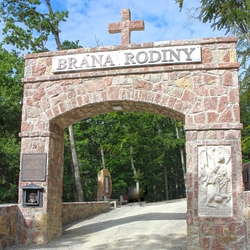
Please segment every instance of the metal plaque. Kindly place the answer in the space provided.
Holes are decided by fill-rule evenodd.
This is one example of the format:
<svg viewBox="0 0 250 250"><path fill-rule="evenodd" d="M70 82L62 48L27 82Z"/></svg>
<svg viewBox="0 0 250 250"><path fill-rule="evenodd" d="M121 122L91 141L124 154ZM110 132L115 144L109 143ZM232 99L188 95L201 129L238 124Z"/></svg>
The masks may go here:
<svg viewBox="0 0 250 250"><path fill-rule="evenodd" d="M46 179L46 166L47 154L45 153L24 153L26 154L22 154L21 177L21 181L45 181Z"/></svg>

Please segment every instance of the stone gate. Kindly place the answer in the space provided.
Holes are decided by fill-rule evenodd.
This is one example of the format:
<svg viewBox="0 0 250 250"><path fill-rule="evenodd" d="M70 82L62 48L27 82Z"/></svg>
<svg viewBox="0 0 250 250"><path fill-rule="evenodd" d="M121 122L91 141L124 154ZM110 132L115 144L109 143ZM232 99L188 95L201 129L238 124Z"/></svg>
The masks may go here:
<svg viewBox="0 0 250 250"><path fill-rule="evenodd" d="M19 183L19 232L26 235L26 243L45 244L62 234L62 197L64 129L73 123L92 116L116 110L150 112L170 117L185 123L186 144L187 190L187 249L247 249L247 230L245 226L242 181L241 142L241 130L239 104L238 70L239 64L236 60L236 37L215 38L136 44L122 41L122 45L105 47L76 49L72 50L31 54L25 56L24 93L21 132L21 171ZM24 195L30 184L37 185L42 204L31 204ZM130 21L130 13L125 9L121 23L127 23L126 29L139 30L141 23ZM122 28L117 23L109 27L113 33Z"/></svg>

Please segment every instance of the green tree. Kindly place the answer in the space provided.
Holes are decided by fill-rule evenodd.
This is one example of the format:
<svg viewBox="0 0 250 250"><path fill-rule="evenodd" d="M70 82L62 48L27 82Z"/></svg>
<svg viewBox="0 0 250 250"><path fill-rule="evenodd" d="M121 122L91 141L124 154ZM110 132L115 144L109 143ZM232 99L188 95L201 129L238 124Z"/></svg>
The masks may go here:
<svg viewBox="0 0 250 250"><path fill-rule="evenodd" d="M250 105L249 101L250 97L250 62L249 58L250 54L250 0L211 0L202 0L199 8L191 10L190 18L195 18L205 23L210 22L212 28L220 30L225 28L226 33L230 33L238 36L239 39L237 45L237 49L238 59L241 63L240 71L240 95L241 117L241 122L243 123L244 127L242 131L242 145L243 161L245 162L250 161L250 154L249 150L250 140L250 124L249 115ZM182 10L184 0L176 0Z"/></svg>
<svg viewBox="0 0 250 250"><path fill-rule="evenodd" d="M234 33L237 31L241 32L242 36L243 34L247 40L250 46L250 1L248 0L202 0L199 8L194 11L199 14L195 14L196 18L205 23L207 22L211 23L211 27L220 30L225 28L227 32ZM184 0L176 0L176 1L182 9Z"/></svg>
<svg viewBox="0 0 250 250"><path fill-rule="evenodd" d="M250 160L250 118L249 114L250 110L250 59L250 47L244 36L240 33L236 33L239 37L237 46L238 58L241 62L240 75L240 107L241 121L243 125L242 136L242 148L243 162L249 162Z"/></svg>
<svg viewBox="0 0 250 250"><path fill-rule="evenodd" d="M0 167L0 203L17 203L17 190L19 169L20 147L20 141L18 134L20 130L21 120L21 110L23 86L21 80L23 73L23 69L24 65L23 60L16 52L10 52L4 49L0 46L0 101L0 160L1 158Z"/></svg>
<svg viewBox="0 0 250 250"><path fill-rule="evenodd" d="M133 165L138 173L144 173L144 177L139 186L148 186L152 201L164 199L167 184L170 198L175 198L182 197L185 193L184 185L179 184L179 180L183 178L180 157L180 152L179 148L182 144L181 139L176 139L176 130L169 118L147 113L142 114L133 112L115 112L108 114L102 114L98 116L89 118L74 125L75 151L78 154L76 160L72 161L72 133L65 133L66 142L65 145L65 164L64 187L63 199L72 201L83 196L74 192L74 185L76 181L81 181L80 186L84 186L84 194L85 200L92 200L95 195L95 191L97 187L96 177L99 170L103 167L103 163L100 148L108 145L116 150L105 152L105 165L111 172L114 185L113 190L119 192L126 192L127 188L134 186L135 182L138 178L134 179ZM67 19L68 12L53 11L49 0L44 1L34 0L22 0L18 1L12 0L1 0L0 16L4 22L5 26L3 32L5 35L4 42L16 46L16 48L29 50L32 52L47 51L46 44L51 35L54 39L58 50L80 47L78 41L74 42L65 41L62 44L59 37L59 24ZM39 10L41 4L47 7L47 12L42 14ZM71 176L77 172L77 179ZM73 130L73 125L68 128Z"/></svg>
<svg viewBox="0 0 250 250"><path fill-rule="evenodd" d="M62 49L62 48L59 36L60 31L59 28L59 22L65 22L68 15L68 11L53 11L49 0L42 1L38 0L2 0L0 4L0 16L4 22L3 35L5 35L4 39L4 43L13 45L17 48L22 50L39 51L47 51L46 43L51 35L52 35L56 43L58 51ZM41 4L46 5L48 11L44 13L39 11L39 8Z"/></svg>
<svg viewBox="0 0 250 250"><path fill-rule="evenodd" d="M49 0L42 1L38 0L2 0L0 3L0 16L4 23L3 33L4 36L3 43L10 44L21 50L31 50L31 52L38 52L47 51L46 44L50 36L52 36L57 46L57 50L63 50L63 44L67 50L71 45L75 48L78 44L78 41L74 42L67 42L61 43L59 35L60 33L59 25L61 22L65 22L68 15L68 11L53 11ZM69 125L69 129L71 152L74 170L76 188L77 192L77 201L84 201L84 197L80 179L79 167L75 145L73 125ZM39 7L44 4L47 8L47 12L40 12Z"/></svg>
<svg viewBox="0 0 250 250"><path fill-rule="evenodd" d="M180 130L180 139L176 139L175 123L169 118L149 113L125 112L113 112L95 116L79 122L74 127L76 139L76 146L79 158L81 178L86 200L92 200L95 195L95 191L97 187L96 177L99 170L103 168L102 155L100 149L103 146L105 158L105 166L111 172L113 187L113 198L119 198L119 194L126 194L129 188L133 188L138 180L140 181L140 191L141 197L145 197L145 191L148 191L148 201L154 201L166 199L166 183L169 190L169 198L179 198L185 196L185 187L181 164L180 149L186 143ZM65 194L64 199L68 197L73 197L72 193L66 197L67 187L66 185L64 191ZM136 171L135 175L131 162L132 157ZM70 184L70 175L65 177ZM68 147L68 142L65 143L66 151ZM139 173L141 178L136 178ZM131 147L133 148L131 157ZM165 167L167 172L165 176ZM167 175L167 184L165 181Z"/></svg>

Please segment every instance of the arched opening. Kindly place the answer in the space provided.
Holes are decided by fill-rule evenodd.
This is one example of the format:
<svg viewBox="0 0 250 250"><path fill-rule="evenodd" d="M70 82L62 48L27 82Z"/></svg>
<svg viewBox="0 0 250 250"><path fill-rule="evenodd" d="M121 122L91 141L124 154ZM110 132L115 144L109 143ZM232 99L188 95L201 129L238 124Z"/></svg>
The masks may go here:
<svg viewBox="0 0 250 250"><path fill-rule="evenodd" d="M184 181L185 177L185 137L183 124L165 116L148 112L136 112L122 111L106 113L90 117L75 124L74 129L79 166L83 185L85 190L85 201L89 201L98 200L96 176L101 169L106 168L111 172L112 182L112 199L119 199L119 195L126 195L126 198L132 201L133 199L128 197L129 191L134 189L136 184L135 173L139 174L141 198L140 200L157 201L182 198L185 197L185 185ZM71 190L75 190L73 183L74 169L73 170L70 149L70 139L66 135L65 150L65 159L64 188L63 201L74 201L76 196ZM143 106L147 107L146 102Z"/></svg>
<svg viewBox="0 0 250 250"><path fill-rule="evenodd" d="M136 207L140 206L146 209L145 202L155 202L181 198L185 197L186 193L184 182L180 150L184 145L182 141L184 136L183 125L177 128L180 123L165 116L148 112L139 113L141 112L122 111L116 112L112 112L91 116L83 121L77 122L74 126L75 135L78 152L80 151L79 158L80 168L82 168L82 178L89 182L85 184L84 192L86 201L92 201L97 197L93 189L97 188L97 182L96 177L99 170L103 168L100 150L100 145L108 149L105 151L105 167L111 172L113 191L113 199L119 199L119 195L123 194L128 195L128 188L136 188L136 183L131 165L131 144L133 147L133 159L136 169L143 173L143 178L140 182L141 192L145 192L145 185L148 193L141 194L142 202L138 203L131 199L131 203L127 204L134 215L126 215L124 210L122 218L116 217L117 213L113 215L105 214L106 218L113 221L104 221L102 217L98 217L98 228L94 229L96 224L96 220L90 221L86 224L79 222L63 227L63 234L68 235L77 235L81 234L83 238L86 232L93 232L91 237L87 237L84 241L79 237L78 244L89 247L93 244L97 246L99 243L98 239L112 230L115 235L111 243L107 238L104 244L107 248L114 247L118 239L120 245L136 245L143 242L147 238L147 245L156 244L151 242L158 238L157 246L164 243L168 247L175 246L180 247L185 245L186 237L185 221L186 215L186 202L181 199L181 203L174 203L175 208L166 207L160 210L162 203L159 208L151 205L154 210L147 210L146 214L139 214ZM133 240L139 232L131 229L121 238L120 233L128 227L136 228L145 226L151 228L146 231L140 233L139 239ZM91 164L91 162L87 162L85 156L88 147L91 147L93 165L88 165L86 170L84 164ZM153 229L157 223L161 228L160 232L164 232L164 237L155 232L153 234ZM176 132L176 128L183 137L178 140ZM154 112L158 113L157 106L154 106ZM148 111L147 103L142 104ZM170 225L166 231L164 224ZM148 137L150 132L153 137ZM88 145L86 139L90 140ZM152 221L156 221L154 225ZM103 233L106 229L107 233Z"/></svg>

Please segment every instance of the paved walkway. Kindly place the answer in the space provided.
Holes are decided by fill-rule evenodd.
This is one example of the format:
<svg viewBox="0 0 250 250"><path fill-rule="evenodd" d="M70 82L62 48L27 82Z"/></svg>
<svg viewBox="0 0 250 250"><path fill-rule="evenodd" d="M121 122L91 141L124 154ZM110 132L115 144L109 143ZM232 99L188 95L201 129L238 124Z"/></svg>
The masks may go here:
<svg viewBox="0 0 250 250"><path fill-rule="evenodd" d="M63 228L63 235L59 238L51 242L45 246L25 247L25 248L16 246L14 249L28 249L33 250L38 249L43 250L47 249L70 250L70 249L77 250L116 250L120 249L127 250L159 250L163 249L172 250L182 250L186 249L185 245L186 239L186 199L147 204L143 203L140 204L136 203L120 206L105 213L80 221L68 225Z"/></svg>

